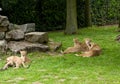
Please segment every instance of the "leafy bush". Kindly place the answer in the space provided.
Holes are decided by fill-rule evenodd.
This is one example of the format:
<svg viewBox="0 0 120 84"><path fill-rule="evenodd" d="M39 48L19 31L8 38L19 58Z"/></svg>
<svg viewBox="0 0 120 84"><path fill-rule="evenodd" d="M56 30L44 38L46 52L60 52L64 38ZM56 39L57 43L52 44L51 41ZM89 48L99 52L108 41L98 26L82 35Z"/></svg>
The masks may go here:
<svg viewBox="0 0 120 84"><path fill-rule="evenodd" d="M3 14L8 16L9 20L13 23L21 24L29 22L34 22L35 20L35 4L36 4L34 0L24 0L26 1L18 0L2 0L2 3L1 1L3 8Z"/></svg>
<svg viewBox="0 0 120 84"><path fill-rule="evenodd" d="M117 21L118 16L119 2L118 0L96 0L98 1L94 0L91 0L92 15L92 19L94 24L99 25L113 24L117 23L118 19Z"/></svg>
<svg viewBox="0 0 120 84"><path fill-rule="evenodd" d="M39 17L40 17L39 21L40 19L40 24L42 28L42 30L57 30L63 28L64 25L65 27L65 19L66 15L65 17L66 13L66 5L65 7L66 3L65 0L44 0L40 1L38 0L37 6L36 9L38 9L38 13L37 11ZM39 9L40 7L40 11ZM39 30L41 30L40 28ZM42 5L39 5L40 4Z"/></svg>

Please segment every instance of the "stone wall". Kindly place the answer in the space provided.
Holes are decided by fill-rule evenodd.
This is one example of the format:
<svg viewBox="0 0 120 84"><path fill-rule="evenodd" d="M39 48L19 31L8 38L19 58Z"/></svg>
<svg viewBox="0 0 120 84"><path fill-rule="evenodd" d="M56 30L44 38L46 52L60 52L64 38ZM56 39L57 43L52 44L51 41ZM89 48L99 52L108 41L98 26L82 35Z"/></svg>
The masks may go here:
<svg viewBox="0 0 120 84"><path fill-rule="evenodd" d="M28 23L20 25L10 23L7 17L8 16L1 16L0 14L0 51L3 52L7 52L5 51L9 50L16 53L20 51L21 50L27 50L28 52L37 51L47 51L49 50L49 46L45 44L49 43L48 42L48 33L46 32L35 32L35 23Z"/></svg>

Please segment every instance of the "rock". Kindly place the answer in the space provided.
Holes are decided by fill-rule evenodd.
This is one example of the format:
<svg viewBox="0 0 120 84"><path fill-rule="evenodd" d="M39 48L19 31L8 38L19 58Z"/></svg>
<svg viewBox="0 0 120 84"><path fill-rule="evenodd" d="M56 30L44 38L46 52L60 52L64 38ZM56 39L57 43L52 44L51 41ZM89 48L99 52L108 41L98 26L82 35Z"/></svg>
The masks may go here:
<svg viewBox="0 0 120 84"><path fill-rule="evenodd" d="M59 49L62 45L62 43L60 42L50 42L48 43L51 51L55 51Z"/></svg>
<svg viewBox="0 0 120 84"><path fill-rule="evenodd" d="M12 30L6 33L6 37L4 37L8 40L20 40L24 39L24 32L18 29L14 30Z"/></svg>
<svg viewBox="0 0 120 84"><path fill-rule="evenodd" d="M17 29L20 29L20 26L16 24L10 23L8 27L9 31Z"/></svg>
<svg viewBox="0 0 120 84"><path fill-rule="evenodd" d="M8 18L9 17L0 15L0 22L1 24L3 20L8 20Z"/></svg>
<svg viewBox="0 0 120 84"><path fill-rule="evenodd" d="M33 43L47 43L48 41L48 33L46 32L29 32L31 33L26 33L25 36L25 40Z"/></svg>
<svg viewBox="0 0 120 84"><path fill-rule="evenodd" d="M8 30L9 21L7 16L1 16L0 14L0 32L4 32Z"/></svg>
<svg viewBox="0 0 120 84"><path fill-rule="evenodd" d="M5 40L0 40L0 52L6 52L7 46L7 41Z"/></svg>
<svg viewBox="0 0 120 84"><path fill-rule="evenodd" d="M24 41L20 41L18 42L14 41L10 41L8 44L8 48L13 52L15 53L20 51L21 50L27 50L29 52L39 51L43 51L44 52L49 50L49 47L46 45L41 44L37 43L32 43Z"/></svg>
<svg viewBox="0 0 120 84"><path fill-rule="evenodd" d="M9 21L7 16L1 16L0 14L0 26L4 26L7 27L9 25Z"/></svg>
<svg viewBox="0 0 120 84"><path fill-rule="evenodd" d="M4 26L0 26L0 32L6 32L8 29L8 27Z"/></svg>
<svg viewBox="0 0 120 84"><path fill-rule="evenodd" d="M21 25L14 24L10 23L9 28L8 26L9 30L18 29L22 30L24 33L33 32L35 31L35 23L29 23Z"/></svg>
<svg viewBox="0 0 120 84"><path fill-rule="evenodd" d="M5 36L5 32L0 32L0 40L3 40Z"/></svg>
<svg viewBox="0 0 120 84"><path fill-rule="evenodd" d="M6 40L0 40L0 46L6 46L7 42Z"/></svg>
<svg viewBox="0 0 120 84"><path fill-rule="evenodd" d="M7 20L6 20L2 21L2 23L0 25L3 26L8 27L9 23L9 21Z"/></svg>
<svg viewBox="0 0 120 84"><path fill-rule="evenodd" d="M35 23L28 23L26 24L20 25L20 29L26 33L31 32L35 32Z"/></svg>

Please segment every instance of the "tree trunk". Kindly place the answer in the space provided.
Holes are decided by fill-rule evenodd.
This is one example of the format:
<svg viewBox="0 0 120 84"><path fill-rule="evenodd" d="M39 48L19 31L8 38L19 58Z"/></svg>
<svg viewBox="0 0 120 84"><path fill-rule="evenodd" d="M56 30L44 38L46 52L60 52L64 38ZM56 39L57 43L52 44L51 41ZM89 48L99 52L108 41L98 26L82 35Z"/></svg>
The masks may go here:
<svg viewBox="0 0 120 84"><path fill-rule="evenodd" d="M118 19L119 23L118 21L118 26L117 31L120 32L120 15L118 15Z"/></svg>
<svg viewBox="0 0 120 84"><path fill-rule="evenodd" d="M120 7L117 7L119 8L118 11L118 22L119 20L118 25L118 30L116 31L120 32ZM120 6L120 2L119 5Z"/></svg>
<svg viewBox="0 0 120 84"><path fill-rule="evenodd" d="M92 26L91 17L91 13L90 0L85 0L85 26L88 27Z"/></svg>
<svg viewBox="0 0 120 84"><path fill-rule="evenodd" d="M119 26L118 26L120 29L120 17L119 20Z"/></svg>
<svg viewBox="0 0 120 84"><path fill-rule="evenodd" d="M76 34L78 29L77 24L77 15L76 4L76 0L67 0L67 10L66 23L66 28L64 33L67 34Z"/></svg>

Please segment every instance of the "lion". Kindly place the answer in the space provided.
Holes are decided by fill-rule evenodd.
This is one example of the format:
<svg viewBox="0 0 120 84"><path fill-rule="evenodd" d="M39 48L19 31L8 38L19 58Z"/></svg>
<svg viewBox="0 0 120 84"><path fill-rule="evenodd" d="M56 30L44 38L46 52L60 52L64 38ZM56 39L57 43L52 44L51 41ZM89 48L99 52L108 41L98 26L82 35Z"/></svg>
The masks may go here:
<svg viewBox="0 0 120 84"><path fill-rule="evenodd" d="M73 39L74 45L73 47L69 47L62 53L66 54L70 53L83 52L89 50L88 45L85 43L88 42L88 44L91 40L86 38L85 41L86 42L81 42L77 39L79 38L75 38Z"/></svg>
<svg viewBox="0 0 120 84"><path fill-rule="evenodd" d="M86 41L86 45L88 46L89 50L82 52L82 54L77 55L79 54L74 54L77 56L88 57L99 56L101 53L101 49L99 45L87 40Z"/></svg>
<svg viewBox="0 0 120 84"><path fill-rule="evenodd" d="M18 56L11 56L6 58L6 63L2 69L3 70L8 69L9 65L10 66L16 67L13 69L16 69L20 67L21 65L25 68L29 67L25 65L27 64L25 63L31 62L31 61L27 56L27 51L20 51L21 56L20 57Z"/></svg>

